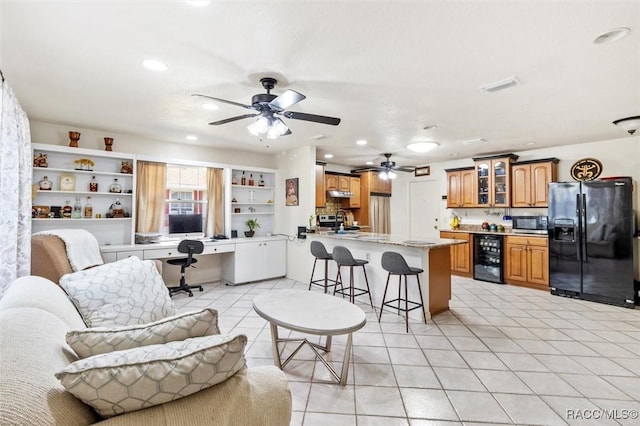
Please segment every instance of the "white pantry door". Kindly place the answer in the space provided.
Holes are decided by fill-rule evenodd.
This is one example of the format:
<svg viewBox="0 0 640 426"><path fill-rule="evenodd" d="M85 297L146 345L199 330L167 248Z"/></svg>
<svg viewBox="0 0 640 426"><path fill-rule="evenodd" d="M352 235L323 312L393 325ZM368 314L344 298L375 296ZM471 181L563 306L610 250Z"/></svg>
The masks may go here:
<svg viewBox="0 0 640 426"><path fill-rule="evenodd" d="M413 239L426 238L438 238L440 226L439 220L440 214L440 206L439 183L437 180L427 180L423 181L410 182L409 194L410 208L410 236Z"/></svg>

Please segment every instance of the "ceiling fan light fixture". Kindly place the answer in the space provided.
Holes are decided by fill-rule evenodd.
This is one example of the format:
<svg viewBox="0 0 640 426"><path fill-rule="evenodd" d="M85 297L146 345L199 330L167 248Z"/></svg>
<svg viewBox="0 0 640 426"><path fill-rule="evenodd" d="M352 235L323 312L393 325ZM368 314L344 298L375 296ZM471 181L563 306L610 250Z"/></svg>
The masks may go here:
<svg viewBox="0 0 640 426"><path fill-rule="evenodd" d="M259 136L268 132L270 125L268 118L264 116L259 116L254 122L250 124L247 128L254 136Z"/></svg>
<svg viewBox="0 0 640 426"><path fill-rule="evenodd" d="M276 118L272 120L270 125L267 131L267 138L274 139L285 134L289 129L280 118Z"/></svg>
<svg viewBox="0 0 640 426"><path fill-rule="evenodd" d="M395 179L397 176L397 174L391 170L384 170L379 173L379 177L383 180Z"/></svg>
<svg viewBox="0 0 640 426"><path fill-rule="evenodd" d="M629 117L613 121L613 125L614 124L621 128L625 130L630 134L633 135L638 128L640 128L640 116L632 116L634 117Z"/></svg>
<svg viewBox="0 0 640 426"><path fill-rule="evenodd" d="M406 148L414 152L423 153L430 151L440 145L436 142L416 142L410 144L406 146Z"/></svg>

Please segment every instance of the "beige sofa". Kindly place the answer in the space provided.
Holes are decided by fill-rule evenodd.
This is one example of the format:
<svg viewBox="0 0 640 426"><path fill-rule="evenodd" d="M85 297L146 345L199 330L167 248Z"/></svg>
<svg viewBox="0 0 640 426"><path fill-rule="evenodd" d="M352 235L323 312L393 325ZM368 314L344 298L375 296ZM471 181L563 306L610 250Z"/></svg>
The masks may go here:
<svg viewBox="0 0 640 426"><path fill-rule="evenodd" d="M50 280L35 275L17 279L7 290L0 303L0 425L87 425L96 423L110 425L289 425L291 414L291 397L286 376L277 368L270 366L245 369L222 383L179 400L103 420L89 407L64 390L53 374L77 359L64 340L67 331L86 327L80 316L61 288Z"/></svg>

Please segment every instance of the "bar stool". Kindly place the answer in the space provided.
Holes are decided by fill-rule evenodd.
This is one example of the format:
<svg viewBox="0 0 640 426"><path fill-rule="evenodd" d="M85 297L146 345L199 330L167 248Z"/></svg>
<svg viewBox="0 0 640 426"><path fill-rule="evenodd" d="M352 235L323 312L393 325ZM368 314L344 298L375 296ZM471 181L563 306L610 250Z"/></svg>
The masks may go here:
<svg viewBox="0 0 640 426"><path fill-rule="evenodd" d="M328 278L328 265L329 261L333 260L332 254L328 253L323 243L316 241L312 241L310 244L310 249L311 253L314 257L314 262L309 287L310 291L313 284L324 288L324 293L328 293L328 288L337 285L337 281ZM324 260L324 278L320 278L315 280L313 278L316 266L318 260Z"/></svg>
<svg viewBox="0 0 640 426"><path fill-rule="evenodd" d="M346 247L340 246L336 246L333 250L333 259L336 261L338 268L336 279L336 287L334 287L334 295L337 293L344 295L342 296L348 295L351 303L355 303L355 297L365 294L369 295L371 306L373 309L373 304L367 276L366 272L365 265L369 263L367 260L359 259L354 259L350 251ZM354 267L362 266L367 289L358 288L354 286ZM350 268L349 289L344 289L342 281L341 268L342 266L346 266ZM339 282L341 289L337 291L337 285Z"/></svg>
<svg viewBox="0 0 640 426"><path fill-rule="evenodd" d="M409 311L422 307L424 322L427 323L422 293L420 287L419 274L423 272L423 269L410 267L402 255L396 252L384 252L381 259L382 266L388 273L388 275L382 300L383 302L380 310L379 321L380 322L384 306L397 310L399 315L400 311L405 312L406 331L408 332L408 315ZM420 298L420 303L408 300L407 282L409 274L416 276ZM387 292L391 275L398 275L399 279L398 284L398 298L385 302ZM402 280L402 276L405 276L404 294L404 298L401 297ZM404 308L400 305L404 301ZM398 306L393 306L396 301ZM411 303L411 308L408 307Z"/></svg>

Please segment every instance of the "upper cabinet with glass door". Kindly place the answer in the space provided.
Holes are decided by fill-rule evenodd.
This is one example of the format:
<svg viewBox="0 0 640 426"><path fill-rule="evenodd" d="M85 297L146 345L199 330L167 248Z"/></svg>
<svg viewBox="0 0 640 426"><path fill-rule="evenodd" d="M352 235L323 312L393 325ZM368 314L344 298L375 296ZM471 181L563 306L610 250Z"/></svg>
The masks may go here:
<svg viewBox="0 0 640 426"><path fill-rule="evenodd" d="M510 154L505 156L474 158L477 183L477 207L510 207L511 162L517 160L518 156Z"/></svg>

